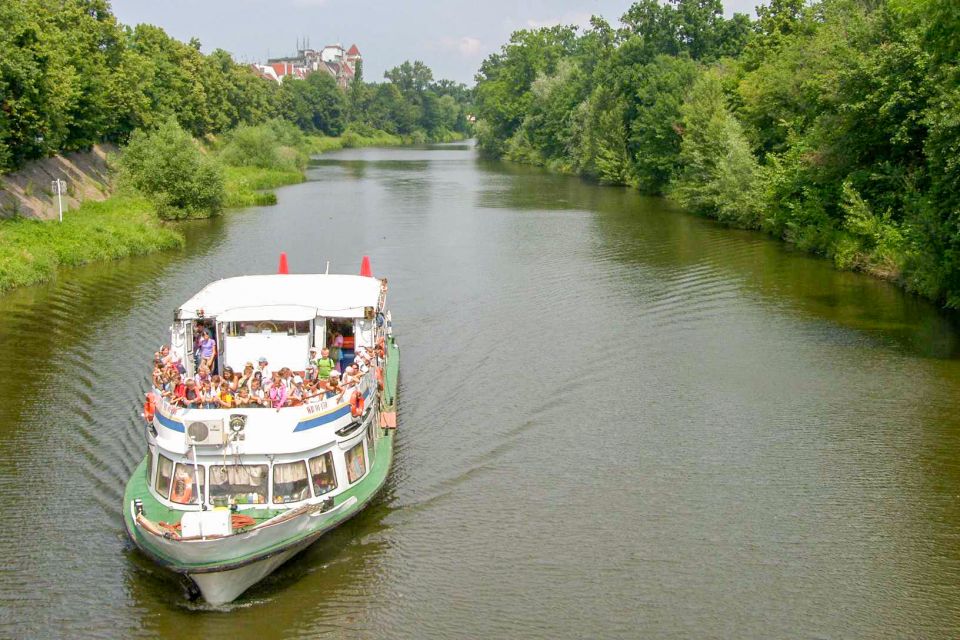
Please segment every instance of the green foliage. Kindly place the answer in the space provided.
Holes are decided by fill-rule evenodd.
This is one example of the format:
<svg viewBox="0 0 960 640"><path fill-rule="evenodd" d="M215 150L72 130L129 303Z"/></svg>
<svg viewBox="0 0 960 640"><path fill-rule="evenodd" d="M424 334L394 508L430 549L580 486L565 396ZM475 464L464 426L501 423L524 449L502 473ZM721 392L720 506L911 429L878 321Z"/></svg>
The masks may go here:
<svg viewBox="0 0 960 640"><path fill-rule="evenodd" d="M202 153L190 135L181 128L172 116L153 132L135 131L119 159L120 179L122 184L130 186L147 196L154 203L161 218L172 219L195 217L206 217L217 214L223 206L224 186L222 169L216 160Z"/></svg>
<svg viewBox="0 0 960 640"><path fill-rule="evenodd" d="M714 216L720 220L751 228L760 227L759 168L739 124L727 107L719 69L714 68L701 75L694 85L687 100L681 108L681 125L684 132L680 148L679 159L682 170L674 183L673 194L681 204L695 211Z"/></svg>
<svg viewBox="0 0 960 640"><path fill-rule="evenodd" d="M277 119L261 125L242 125L228 132L224 137L225 142L219 157L225 164L233 166L249 166L287 171L301 171L305 168L308 157L308 146L303 132L291 123Z"/></svg>
<svg viewBox="0 0 960 640"><path fill-rule="evenodd" d="M960 11L955 3L918 0L771 0L758 7L756 22L740 15L725 20L718 0L640 0L627 9L617 30L597 17L581 36L569 27L517 32L503 48L482 63L475 90L478 144L486 153L578 173L601 182L633 185L647 193L668 193L689 208L739 226L760 229L834 260L838 267L861 270L900 280L907 288L960 308L960 44Z"/></svg>

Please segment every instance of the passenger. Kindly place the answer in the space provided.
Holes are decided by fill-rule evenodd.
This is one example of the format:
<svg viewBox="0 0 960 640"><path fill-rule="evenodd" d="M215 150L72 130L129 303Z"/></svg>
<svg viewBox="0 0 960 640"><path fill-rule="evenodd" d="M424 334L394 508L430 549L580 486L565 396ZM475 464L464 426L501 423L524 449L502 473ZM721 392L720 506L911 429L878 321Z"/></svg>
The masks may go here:
<svg viewBox="0 0 960 640"><path fill-rule="evenodd" d="M288 397L292 392L294 387L293 374L291 370L287 367L280 368L280 376L283 383L286 388L287 393Z"/></svg>
<svg viewBox="0 0 960 640"><path fill-rule="evenodd" d="M250 391L250 397L251 405L255 407L264 407L269 405L269 399L261 384L261 377L254 377L251 382Z"/></svg>
<svg viewBox="0 0 960 640"><path fill-rule="evenodd" d="M362 379L359 369L356 364L352 364L347 366L341 378L341 383L345 389L358 385Z"/></svg>
<svg viewBox="0 0 960 640"><path fill-rule="evenodd" d="M340 374L335 370L333 370L327 380L326 385L326 392L325 397L330 398L338 395L342 395L343 391L340 384Z"/></svg>
<svg viewBox="0 0 960 640"><path fill-rule="evenodd" d="M305 395L303 387L303 379L299 376L294 375L292 378L292 389L289 394L286 406L295 406L302 405L305 399Z"/></svg>
<svg viewBox="0 0 960 640"><path fill-rule="evenodd" d="M205 365L211 371L213 370L217 351L216 346L216 342L208 331L204 331L199 344L200 354L200 365Z"/></svg>
<svg viewBox="0 0 960 640"><path fill-rule="evenodd" d="M171 399L171 403L178 406L184 406L185 402L186 386L178 374L173 381L173 389Z"/></svg>
<svg viewBox="0 0 960 640"><path fill-rule="evenodd" d="M252 406L251 400L250 393L249 389L245 386L241 386L237 393L236 400L236 406L240 408L247 408Z"/></svg>
<svg viewBox="0 0 960 640"><path fill-rule="evenodd" d="M225 366L222 376L223 384L229 388L231 392L235 393L237 391L238 383L238 378L231 367Z"/></svg>
<svg viewBox="0 0 960 640"><path fill-rule="evenodd" d="M374 360L374 356L364 347L358 347L355 357L354 362L358 367L362 373L366 373Z"/></svg>
<svg viewBox="0 0 960 640"><path fill-rule="evenodd" d="M233 390L226 384L222 384L219 396L218 395L217 401L220 408L233 408L235 405L235 396Z"/></svg>
<svg viewBox="0 0 960 640"><path fill-rule="evenodd" d="M243 372L238 381L238 388L245 387L249 390L251 381L252 381L254 373L254 368L252 362L247 362L244 367Z"/></svg>
<svg viewBox="0 0 960 640"><path fill-rule="evenodd" d="M308 387L314 387L318 379L318 369L316 364L310 363L312 364L308 364L305 370L304 385Z"/></svg>
<svg viewBox="0 0 960 640"><path fill-rule="evenodd" d="M210 380L210 372L208 367L204 365L201 365L194 379L198 386L202 386L203 382Z"/></svg>
<svg viewBox="0 0 960 640"><path fill-rule="evenodd" d="M217 395L212 391L211 382L210 380L205 380L202 385L200 391L201 406L205 409L216 409L218 406L217 399Z"/></svg>
<svg viewBox="0 0 960 640"><path fill-rule="evenodd" d="M262 380L262 384L269 382L272 376L272 371L269 367L269 363L266 357L261 356L258 360L258 365L256 372L260 373Z"/></svg>
<svg viewBox="0 0 960 640"><path fill-rule="evenodd" d="M270 404L273 408L278 410L284 406L287 400L287 390L285 385L278 372L273 372L270 386L268 392Z"/></svg>
<svg viewBox="0 0 960 640"><path fill-rule="evenodd" d="M163 389L165 382L165 376L163 366L159 363L155 363L152 374L152 379L153 387L157 389Z"/></svg>
<svg viewBox="0 0 960 640"><path fill-rule="evenodd" d="M328 355L334 362L334 367L338 372L342 372L340 361L343 355L342 347L343 343L343 337L339 332L334 332L330 337L328 343L330 346Z"/></svg>
<svg viewBox="0 0 960 640"><path fill-rule="evenodd" d="M185 387L181 402L185 408L191 408L198 407L201 401L196 382L193 378L186 380Z"/></svg>
<svg viewBox="0 0 960 640"><path fill-rule="evenodd" d="M331 371L335 369L336 364L330 356L330 350L325 347L321 351L321 357L316 360L317 375L318 379L323 380L327 379L329 376Z"/></svg>

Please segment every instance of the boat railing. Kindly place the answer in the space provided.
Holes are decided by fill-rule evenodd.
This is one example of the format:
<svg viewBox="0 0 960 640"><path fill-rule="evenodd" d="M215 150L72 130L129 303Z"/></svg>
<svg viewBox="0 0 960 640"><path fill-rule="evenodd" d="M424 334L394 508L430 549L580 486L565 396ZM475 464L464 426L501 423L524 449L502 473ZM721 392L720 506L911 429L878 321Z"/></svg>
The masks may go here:
<svg viewBox="0 0 960 640"><path fill-rule="evenodd" d="M372 367L361 379L360 384L349 388L340 395L312 400L298 404L275 409L271 407L255 406L206 408L198 407L184 407L173 404L166 400L159 389L153 388L154 399L158 413L182 421L194 420L215 419L229 413L270 411L283 416L295 417L297 413L304 416L323 414L350 405L353 390L359 390L368 403L372 401L376 386L376 376Z"/></svg>

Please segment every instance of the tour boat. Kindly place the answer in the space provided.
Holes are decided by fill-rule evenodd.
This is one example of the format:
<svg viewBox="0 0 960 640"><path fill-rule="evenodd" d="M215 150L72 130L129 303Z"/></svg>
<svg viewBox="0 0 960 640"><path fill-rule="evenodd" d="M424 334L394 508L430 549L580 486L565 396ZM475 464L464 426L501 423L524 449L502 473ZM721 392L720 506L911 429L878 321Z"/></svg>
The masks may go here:
<svg viewBox="0 0 960 640"><path fill-rule="evenodd" d="M322 349L335 334L344 368L360 353L358 383L343 394L278 408L204 408L176 406L154 385L144 405L147 452L126 486L123 507L126 530L137 547L156 563L186 577L187 593L215 605L228 603L313 542L363 509L383 486L391 466L396 415L399 348L392 333L390 312L386 309L386 280L372 278L368 258L364 257L360 275L289 274L282 254L280 274L228 278L211 283L175 311L169 351L188 377L196 374L193 332L205 331L215 339L214 371L244 371L245 365L265 359L270 369L288 368L303 377L313 348Z"/></svg>

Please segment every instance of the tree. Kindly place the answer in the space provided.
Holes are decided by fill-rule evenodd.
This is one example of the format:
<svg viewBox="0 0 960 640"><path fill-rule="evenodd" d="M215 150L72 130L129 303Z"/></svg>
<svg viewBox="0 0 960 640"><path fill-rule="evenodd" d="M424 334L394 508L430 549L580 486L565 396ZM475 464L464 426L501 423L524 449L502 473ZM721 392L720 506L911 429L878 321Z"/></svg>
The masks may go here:
<svg viewBox="0 0 960 640"><path fill-rule="evenodd" d="M129 143L121 155L119 163L121 181L146 195L154 202L161 217L168 219L204 217L218 213L222 207L224 196L224 183L221 169L218 162L200 152L191 136L181 128L175 117L171 116L153 131L135 130L131 136Z"/></svg>

